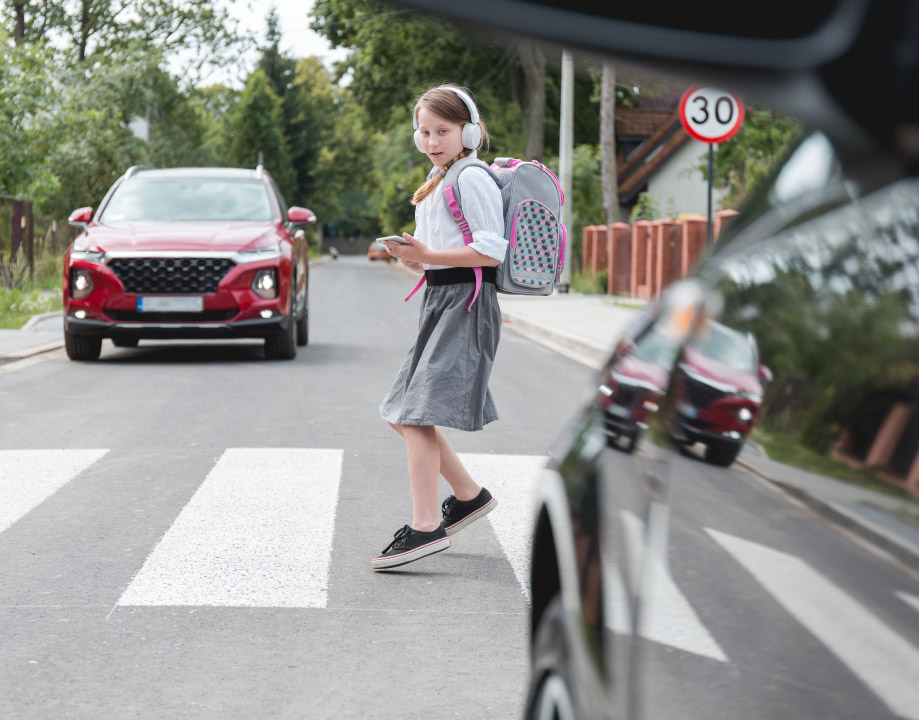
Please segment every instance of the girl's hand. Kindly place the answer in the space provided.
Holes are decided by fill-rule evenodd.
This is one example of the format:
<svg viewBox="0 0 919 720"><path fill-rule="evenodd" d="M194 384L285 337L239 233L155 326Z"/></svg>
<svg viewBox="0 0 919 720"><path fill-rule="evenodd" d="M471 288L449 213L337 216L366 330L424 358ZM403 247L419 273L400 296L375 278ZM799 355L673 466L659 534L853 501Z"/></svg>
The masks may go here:
<svg viewBox="0 0 919 720"><path fill-rule="evenodd" d="M390 255L404 261L408 261L419 265L427 262L427 256L430 251L426 246L408 233L403 233L401 236L411 244L403 245L385 242L384 243Z"/></svg>
<svg viewBox="0 0 919 720"><path fill-rule="evenodd" d="M400 261L404 266L413 271L420 273L424 271L424 268L422 264L410 261L410 260L401 259Z"/></svg>

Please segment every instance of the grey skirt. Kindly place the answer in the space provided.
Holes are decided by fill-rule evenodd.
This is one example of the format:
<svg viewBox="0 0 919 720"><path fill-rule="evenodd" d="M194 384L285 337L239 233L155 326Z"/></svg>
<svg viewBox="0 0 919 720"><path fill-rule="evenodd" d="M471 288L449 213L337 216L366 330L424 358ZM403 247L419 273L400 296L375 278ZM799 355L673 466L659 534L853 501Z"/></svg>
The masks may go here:
<svg viewBox="0 0 919 720"><path fill-rule="evenodd" d="M469 431L481 430L485 424L498 419L498 414L488 386L489 379L501 333L501 315L494 283L484 282L471 312L466 311L475 291L472 282L426 287L421 306L418 337L406 356L391 389L380 405L382 419L394 424L407 425L440 426Z"/></svg>

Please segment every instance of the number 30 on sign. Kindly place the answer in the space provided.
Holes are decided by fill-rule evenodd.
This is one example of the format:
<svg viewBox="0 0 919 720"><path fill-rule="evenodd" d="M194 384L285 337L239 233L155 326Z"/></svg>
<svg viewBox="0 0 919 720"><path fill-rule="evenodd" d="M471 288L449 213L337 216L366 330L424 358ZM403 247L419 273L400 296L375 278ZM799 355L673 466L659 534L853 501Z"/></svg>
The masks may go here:
<svg viewBox="0 0 919 720"><path fill-rule="evenodd" d="M680 101L679 112L682 125L689 135L699 141L711 144L721 143L729 139L738 132L742 125L744 117L744 107L739 98L728 92L716 88L697 86L693 86L684 93Z"/></svg>

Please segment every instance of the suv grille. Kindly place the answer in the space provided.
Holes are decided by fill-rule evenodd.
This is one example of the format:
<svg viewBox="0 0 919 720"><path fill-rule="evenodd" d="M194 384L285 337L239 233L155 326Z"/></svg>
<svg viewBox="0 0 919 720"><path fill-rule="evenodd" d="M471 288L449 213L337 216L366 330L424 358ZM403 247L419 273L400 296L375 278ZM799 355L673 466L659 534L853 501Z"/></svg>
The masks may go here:
<svg viewBox="0 0 919 720"><path fill-rule="evenodd" d="M705 383L696 380L685 375L685 384L687 400L693 406L701 409L706 408L713 402L728 394Z"/></svg>
<svg viewBox="0 0 919 720"><path fill-rule="evenodd" d="M186 258L117 258L110 261L108 265L124 285L126 292L134 294L211 294L216 292L219 282L234 265L233 261L225 258Z"/></svg>
<svg viewBox="0 0 919 720"><path fill-rule="evenodd" d="M640 393L638 388L634 386L623 384L620 382L614 398L615 404L628 408L632 407L635 405Z"/></svg>

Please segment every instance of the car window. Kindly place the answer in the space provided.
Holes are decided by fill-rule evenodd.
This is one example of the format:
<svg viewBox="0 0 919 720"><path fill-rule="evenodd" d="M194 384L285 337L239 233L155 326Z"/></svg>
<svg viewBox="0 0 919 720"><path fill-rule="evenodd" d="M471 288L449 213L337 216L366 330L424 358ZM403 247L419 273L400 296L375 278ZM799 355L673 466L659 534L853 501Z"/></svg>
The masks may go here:
<svg viewBox="0 0 919 720"><path fill-rule="evenodd" d="M258 181L199 178L137 179L120 184L103 209L99 219L108 222L143 221L201 220L212 221L271 221L275 214L264 182Z"/></svg>
<svg viewBox="0 0 919 720"><path fill-rule="evenodd" d="M695 336L690 344L695 349L707 357L715 360L733 369L750 372L756 372L756 357L751 343L744 337L715 324L710 323Z"/></svg>

